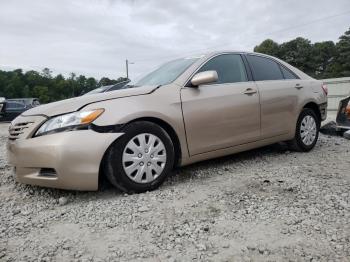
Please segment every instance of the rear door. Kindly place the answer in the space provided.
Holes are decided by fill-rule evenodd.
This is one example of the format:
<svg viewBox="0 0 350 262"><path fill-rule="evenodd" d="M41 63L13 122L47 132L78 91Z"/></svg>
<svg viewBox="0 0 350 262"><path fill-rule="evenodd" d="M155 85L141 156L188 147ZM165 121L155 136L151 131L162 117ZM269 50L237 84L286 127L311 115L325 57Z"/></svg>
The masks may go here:
<svg viewBox="0 0 350 262"><path fill-rule="evenodd" d="M287 134L295 124L295 117L297 114L300 89L302 86L300 79L292 72L287 68L280 64L276 61L268 57L252 54L245 55L246 56L253 73L253 77L259 89L260 94L261 112L261 137L262 139L280 135Z"/></svg>
<svg viewBox="0 0 350 262"><path fill-rule="evenodd" d="M181 90L181 94L183 113L189 150L190 155L194 155L234 146L258 140L260 136L260 115L259 94L254 81L248 81L247 73L241 55L237 54L223 54L212 58L201 67L198 72L214 70L218 73L219 79L216 83L202 85L197 88L186 87Z"/></svg>

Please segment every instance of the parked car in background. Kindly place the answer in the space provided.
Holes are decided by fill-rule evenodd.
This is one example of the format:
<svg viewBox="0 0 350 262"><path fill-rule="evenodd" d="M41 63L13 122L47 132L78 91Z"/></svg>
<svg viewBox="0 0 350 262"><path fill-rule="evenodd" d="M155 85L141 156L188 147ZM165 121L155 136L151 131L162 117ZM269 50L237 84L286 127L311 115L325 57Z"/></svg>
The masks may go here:
<svg viewBox="0 0 350 262"><path fill-rule="evenodd" d="M123 89L130 81L131 80L127 80L127 81L120 82L116 84L112 85L102 86L98 88L92 90L84 94L84 95L88 95L100 93L109 92L111 91Z"/></svg>
<svg viewBox="0 0 350 262"><path fill-rule="evenodd" d="M35 98L20 98L16 99L8 99L0 103L0 121L11 121L21 114L27 110L40 105L39 99Z"/></svg>
<svg viewBox="0 0 350 262"><path fill-rule="evenodd" d="M5 101L12 102L19 102L24 104L28 109L31 108L35 107L40 105L40 102L38 98L16 98L12 99L8 99Z"/></svg>
<svg viewBox="0 0 350 262"><path fill-rule="evenodd" d="M4 97L0 97L0 118L1 120L1 115L2 109L4 105L4 103L6 99Z"/></svg>
<svg viewBox="0 0 350 262"><path fill-rule="evenodd" d="M344 99L343 99L339 102L339 106L336 119L337 127L337 129L342 130L350 130L350 96L349 96Z"/></svg>
<svg viewBox="0 0 350 262"><path fill-rule="evenodd" d="M175 166L182 166L201 161L259 147L278 142L285 141L296 151L306 152L313 149L318 139L320 124L326 117L327 101L327 90L322 81L316 80L290 65L276 58L258 53L236 52L214 52L202 56L179 59L166 63L137 82L128 84L125 88L114 92L94 94L44 105L27 111L13 121L9 129L8 152L9 162L16 167L16 178L19 182L43 186L79 190L97 190L100 176L105 176L118 189L128 192L144 192L159 187Z"/></svg>

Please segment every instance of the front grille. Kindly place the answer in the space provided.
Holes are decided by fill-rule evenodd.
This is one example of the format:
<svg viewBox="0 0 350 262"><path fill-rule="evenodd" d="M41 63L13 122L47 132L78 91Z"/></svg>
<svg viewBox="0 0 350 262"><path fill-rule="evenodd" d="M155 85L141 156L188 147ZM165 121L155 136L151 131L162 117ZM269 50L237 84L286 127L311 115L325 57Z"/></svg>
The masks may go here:
<svg viewBox="0 0 350 262"><path fill-rule="evenodd" d="M30 127L34 122L21 122L10 126L9 129L9 139L12 140L16 140L22 136L26 130L26 129Z"/></svg>

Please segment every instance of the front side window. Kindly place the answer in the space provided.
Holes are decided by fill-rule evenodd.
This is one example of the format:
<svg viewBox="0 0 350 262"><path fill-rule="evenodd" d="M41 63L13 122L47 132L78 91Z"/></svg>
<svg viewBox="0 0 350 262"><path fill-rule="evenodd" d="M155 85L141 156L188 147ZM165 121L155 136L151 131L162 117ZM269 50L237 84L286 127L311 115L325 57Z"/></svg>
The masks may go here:
<svg viewBox="0 0 350 262"><path fill-rule="evenodd" d="M279 64L272 60L271 59L259 56L251 55L247 55L247 58L250 65L252 69L255 81L276 80L283 80L284 78L281 71Z"/></svg>
<svg viewBox="0 0 350 262"><path fill-rule="evenodd" d="M247 76L244 64L240 55L238 54L223 54L225 55L220 55L213 58L204 65L201 68L197 73L201 72L215 70L218 75L218 80L215 84L233 83L240 82L247 82Z"/></svg>

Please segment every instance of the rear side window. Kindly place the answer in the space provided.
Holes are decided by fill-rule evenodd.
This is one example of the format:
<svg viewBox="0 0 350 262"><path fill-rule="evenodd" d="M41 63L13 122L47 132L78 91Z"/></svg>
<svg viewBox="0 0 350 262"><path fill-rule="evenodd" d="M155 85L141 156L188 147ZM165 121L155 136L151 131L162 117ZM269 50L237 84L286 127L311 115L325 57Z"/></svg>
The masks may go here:
<svg viewBox="0 0 350 262"><path fill-rule="evenodd" d="M214 70L218 73L219 80L214 84L232 83L239 82L243 82L247 81L247 76L244 64L240 55L236 54L223 54L225 55L220 55L213 58L204 65L202 67L198 72Z"/></svg>
<svg viewBox="0 0 350 262"><path fill-rule="evenodd" d="M298 79L291 71L282 66L280 67L281 69L285 79Z"/></svg>
<svg viewBox="0 0 350 262"><path fill-rule="evenodd" d="M252 69L255 81L274 80L283 80L284 78L281 71L279 64L274 61L270 59L258 56L250 55L248 55L247 58L250 65Z"/></svg>

